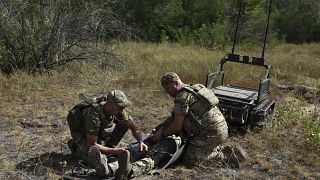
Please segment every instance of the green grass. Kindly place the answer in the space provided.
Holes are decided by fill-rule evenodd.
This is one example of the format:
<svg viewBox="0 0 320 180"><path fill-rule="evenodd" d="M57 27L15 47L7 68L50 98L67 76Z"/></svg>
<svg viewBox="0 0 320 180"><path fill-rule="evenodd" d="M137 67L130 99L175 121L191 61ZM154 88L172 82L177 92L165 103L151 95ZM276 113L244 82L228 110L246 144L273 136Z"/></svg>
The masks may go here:
<svg viewBox="0 0 320 180"><path fill-rule="evenodd" d="M293 125L296 125L297 121L298 122L302 115L302 110L296 107L295 107L288 105L280 105L279 107L278 105L273 115L273 119L270 123L271 128L276 130L281 129L288 128Z"/></svg>
<svg viewBox="0 0 320 180"><path fill-rule="evenodd" d="M167 71L176 71L185 83L205 83L207 72L217 70L221 58L226 55L228 51L209 50L194 46L184 46L168 43L162 44L129 42L122 43L115 47L117 53L121 55L122 68L117 70L107 67L99 68L98 63L80 62L75 62L41 75L30 75L23 72L18 72L10 77L0 74L0 115L8 119L5 126L12 127L8 137L16 137L14 147L23 151L29 149L33 141L46 142L54 139L48 133L51 129L43 128L38 130L33 138L22 128L20 123L11 119L26 119L39 124L48 124L52 122L41 122L41 119L59 121L57 124L63 123L69 109L79 102L78 93L93 94L102 94L114 89L119 89L124 91L134 104L127 109L144 133L150 132L153 127L170 115L173 105L172 98L165 94L160 84L160 77ZM266 48L266 59L271 65L271 87L272 98L276 100L276 106L273 119L267 128L260 134L249 134L245 137L240 137L235 141L241 141L249 139L247 149L251 154L268 152L287 151L282 159L284 163L290 164L291 153L297 152L292 148L301 144L300 151L305 151L305 134L312 149L307 159L314 159L314 165L319 165L319 158L315 158L313 150L319 149L320 140L319 109L314 113L306 114L303 108L308 105L303 98L297 100L292 93L282 92L276 88L276 84L309 86L315 89L320 89L320 64L319 60L320 52L320 44L306 44L300 45L285 44ZM228 65L226 80L230 83L244 84L254 88L264 72L251 66L240 66ZM250 161L257 164L267 171L272 171L274 165L265 158L259 156L260 162ZM261 52L260 47L246 49L240 49L239 54L258 56ZM55 139L64 144L70 137L70 133L66 130L61 132ZM7 161L0 164L1 169L14 169L15 163ZM294 172L305 171L306 166L299 162ZM249 175L243 177L255 177L258 173L249 170ZM7 149L0 148L0 155L9 153ZM289 132L293 128L299 129L299 131ZM48 151L59 152L55 148ZM285 173L282 177L288 177Z"/></svg>
<svg viewBox="0 0 320 180"><path fill-rule="evenodd" d="M304 131L308 138L308 142L314 147L319 150L320 150L320 115L319 117L320 112L319 109L315 109L313 113L308 116L310 117L306 120L308 120L305 126Z"/></svg>
<svg viewBox="0 0 320 180"><path fill-rule="evenodd" d="M89 94L102 94L113 89L122 89L135 104L127 110L137 119L142 121L142 130L148 131L157 123L164 120L170 113L172 106L171 98L164 94L159 79L166 71L174 71L178 73L183 81L187 83L205 83L207 73L218 69L220 59L229 52L230 47L226 50L209 50L195 46L184 46L172 43L159 44L155 43L145 43L127 42L120 44L115 48L123 64L122 69L100 68L95 64L83 62L75 62L42 75L30 75L23 72L17 72L9 78L0 74L0 114L4 116L27 117L34 118L46 116L49 111L54 111L59 119L64 119L69 109L78 102L78 94L82 92ZM282 44L266 48L266 59L271 65L271 78L272 88L276 84L296 85L297 84L320 89L320 44L304 44L300 45ZM244 84L251 87L255 87L263 74L263 70L250 66L240 66L230 64L226 66L226 79L229 83ZM295 124L301 115L301 110L289 103L282 105L277 104L272 128L285 128ZM256 56L261 56L261 47L251 48L238 48L235 53ZM308 129L307 133L312 139L312 134L316 135L319 131L318 126L313 124ZM62 105L47 110L41 106L46 103L57 103ZM274 97L281 96L274 87L272 93Z"/></svg>

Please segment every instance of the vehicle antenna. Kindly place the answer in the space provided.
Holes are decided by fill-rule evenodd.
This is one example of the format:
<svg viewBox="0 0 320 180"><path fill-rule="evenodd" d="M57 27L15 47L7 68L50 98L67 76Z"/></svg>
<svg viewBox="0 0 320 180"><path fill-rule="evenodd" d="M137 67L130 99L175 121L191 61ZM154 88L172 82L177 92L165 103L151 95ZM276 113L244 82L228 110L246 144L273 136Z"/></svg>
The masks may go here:
<svg viewBox="0 0 320 180"><path fill-rule="evenodd" d="M262 58L264 58L265 46L266 43L268 30L269 22L271 11L272 0L270 0L269 9L267 23L265 34L263 47L262 54Z"/></svg>
<svg viewBox="0 0 320 180"><path fill-rule="evenodd" d="M239 3L239 7L237 20L236 29L234 35L233 43L232 54L234 53L234 49L235 47L237 34L239 23L240 15L242 7L242 1L244 0L240 0Z"/></svg>

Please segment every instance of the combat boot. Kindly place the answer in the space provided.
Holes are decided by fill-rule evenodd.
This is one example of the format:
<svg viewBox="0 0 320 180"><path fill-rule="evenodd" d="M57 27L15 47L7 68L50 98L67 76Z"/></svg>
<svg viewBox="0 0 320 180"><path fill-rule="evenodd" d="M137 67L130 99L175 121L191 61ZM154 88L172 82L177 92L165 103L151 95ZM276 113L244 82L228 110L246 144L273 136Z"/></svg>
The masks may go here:
<svg viewBox="0 0 320 180"><path fill-rule="evenodd" d="M226 165L232 168L239 168L241 163L247 159L247 154L243 148L239 145L236 144L232 145L226 145L222 150L223 153L225 157L225 165Z"/></svg>
<svg viewBox="0 0 320 180"><path fill-rule="evenodd" d="M88 154L88 160L91 165L95 168L97 174L102 177L108 177L109 173L109 170L107 162L107 158L103 156L98 148L99 147L93 146L89 149Z"/></svg>
<svg viewBox="0 0 320 180"><path fill-rule="evenodd" d="M67 143L68 146L70 150L72 155L74 156L76 152L76 147L75 143L73 139L70 139Z"/></svg>
<svg viewBox="0 0 320 180"><path fill-rule="evenodd" d="M120 154L118 160L119 168L116 170L115 175L115 179L118 180L128 179L129 177L129 175L132 169L132 166L130 162L130 152L126 150L126 151Z"/></svg>

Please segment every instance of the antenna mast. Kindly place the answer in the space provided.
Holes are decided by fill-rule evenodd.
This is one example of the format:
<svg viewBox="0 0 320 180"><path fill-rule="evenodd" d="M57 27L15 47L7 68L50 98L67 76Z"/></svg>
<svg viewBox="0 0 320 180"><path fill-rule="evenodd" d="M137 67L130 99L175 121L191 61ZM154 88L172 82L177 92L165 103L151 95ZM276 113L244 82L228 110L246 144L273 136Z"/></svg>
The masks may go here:
<svg viewBox="0 0 320 180"><path fill-rule="evenodd" d="M240 15L242 7L242 1L244 0L240 0L240 3L238 13L237 21L236 28L234 36L233 42L232 55L234 53L234 49L235 47L237 34L239 23Z"/></svg>
<svg viewBox="0 0 320 180"><path fill-rule="evenodd" d="M262 58L264 58L265 45L266 43L268 30L269 24L269 22L271 11L272 0L270 0L269 8L268 17L266 29L265 34L263 47L262 54Z"/></svg>

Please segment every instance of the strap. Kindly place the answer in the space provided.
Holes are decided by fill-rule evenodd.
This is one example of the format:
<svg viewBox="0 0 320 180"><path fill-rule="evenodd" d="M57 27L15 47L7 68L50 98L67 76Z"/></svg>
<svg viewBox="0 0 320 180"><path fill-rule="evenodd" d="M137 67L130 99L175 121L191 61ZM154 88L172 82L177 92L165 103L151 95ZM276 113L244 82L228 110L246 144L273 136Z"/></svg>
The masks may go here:
<svg viewBox="0 0 320 180"><path fill-rule="evenodd" d="M148 174L155 175L159 174L164 170L170 165L174 163L174 162L178 160L183 153L185 149L187 143L184 143L172 156L172 158L160 169L156 169L149 172Z"/></svg>
<svg viewBox="0 0 320 180"><path fill-rule="evenodd" d="M181 88L183 89L181 90L186 90L192 93L198 97L199 96L198 91L199 91L206 86L203 85L201 84L187 85L187 84ZM195 85L198 85L200 87L202 88L196 88Z"/></svg>
<svg viewBox="0 0 320 180"><path fill-rule="evenodd" d="M182 89L184 89L194 94L199 100L203 98L212 106L218 105L219 101L218 99L211 90L207 89L204 85L200 84L196 84L191 86L189 85L184 86Z"/></svg>
<svg viewBox="0 0 320 180"><path fill-rule="evenodd" d="M96 103L92 104L92 105L98 113L100 117L101 123L101 127L100 125L99 131L97 143L100 144L101 144L102 135L104 124L105 120L106 122L106 117L101 106L99 105L101 104L94 104Z"/></svg>
<svg viewBox="0 0 320 180"><path fill-rule="evenodd" d="M185 90L191 93L195 96L196 96L197 100L188 106L190 106L190 109L189 111L190 113L193 109L194 105L200 101L201 101L201 95L199 95L198 91L202 89L198 89L194 87L191 85L187 85L183 86L183 88L181 89L182 91ZM195 113L192 112L194 115Z"/></svg>
<svg viewBox="0 0 320 180"><path fill-rule="evenodd" d="M79 107L83 108L82 107L84 108L90 105L90 106L94 107L94 108L98 113L101 121L101 125L99 129L99 131L97 143L100 144L101 144L102 133L104 125L105 120L106 122L106 117L100 104L88 102L89 101L83 101L81 104L80 102L81 106Z"/></svg>

